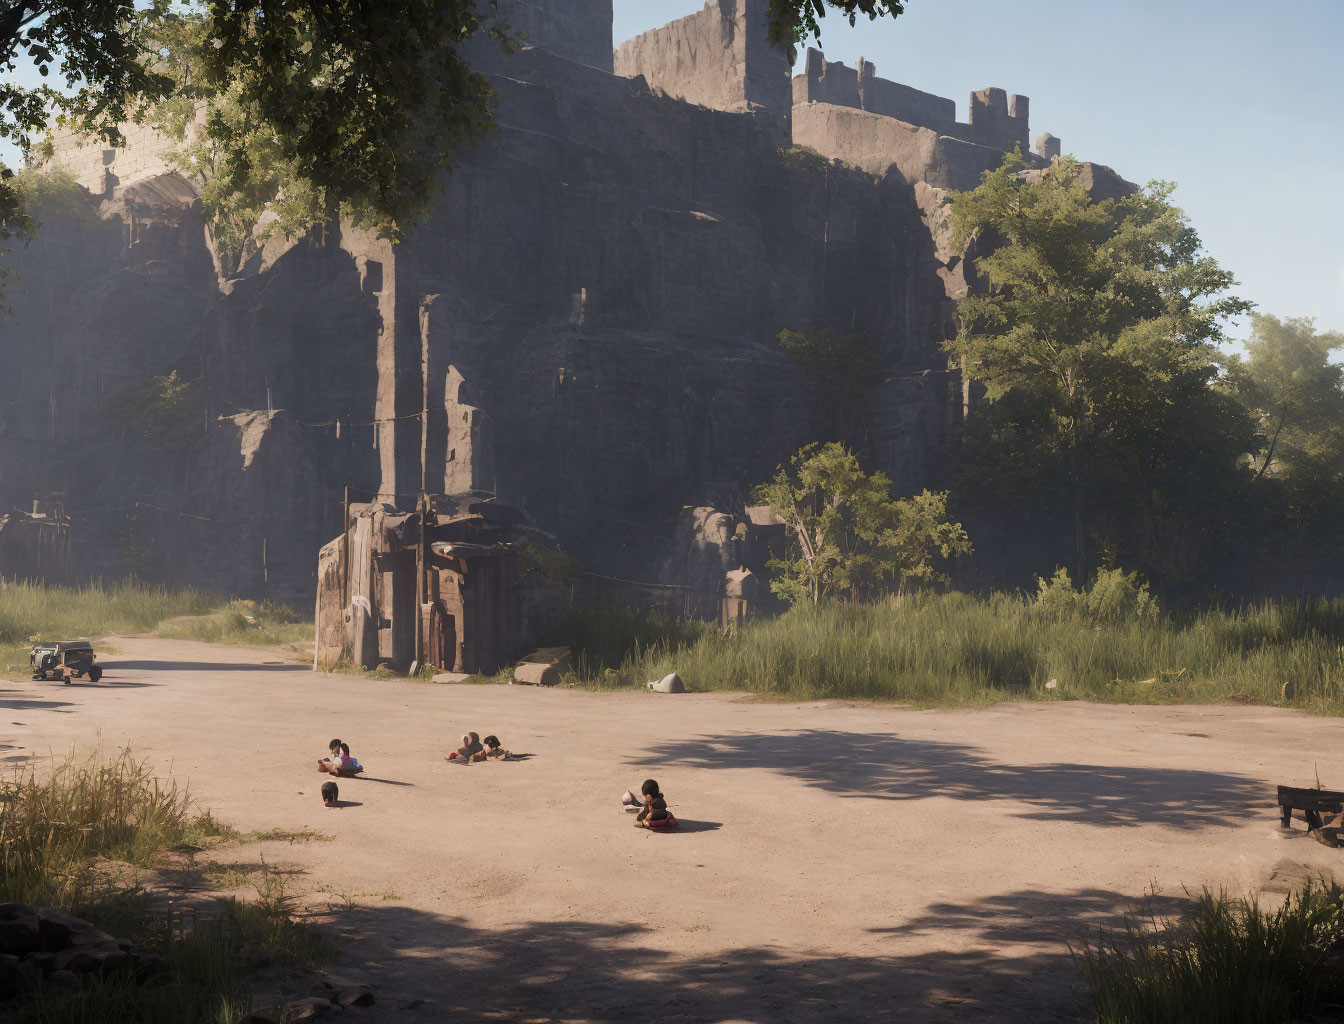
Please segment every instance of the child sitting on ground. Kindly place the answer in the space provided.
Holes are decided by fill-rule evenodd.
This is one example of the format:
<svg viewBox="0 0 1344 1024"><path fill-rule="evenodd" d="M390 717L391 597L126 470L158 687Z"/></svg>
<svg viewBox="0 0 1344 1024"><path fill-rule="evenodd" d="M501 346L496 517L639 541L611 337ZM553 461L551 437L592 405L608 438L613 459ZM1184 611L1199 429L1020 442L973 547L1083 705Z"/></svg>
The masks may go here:
<svg viewBox="0 0 1344 1024"><path fill-rule="evenodd" d="M339 770L339 766L342 759L341 739L332 739L329 745L330 757L319 760L317 764L319 771L335 774Z"/></svg>
<svg viewBox="0 0 1344 1024"><path fill-rule="evenodd" d="M323 784L321 788L321 793L325 806L329 808L337 806L339 797L339 790L337 784L329 781Z"/></svg>
<svg viewBox="0 0 1344 1024"><path fill-rule="evenodd" d="M356 774L360 773L364 770L362 765L351 754L350 748L347 743L341 742L340 747L342 756L339 770L345 773L352 774Z"/></svg>
<svg viewBox="0 0 1344 1024"><path fill-rule="evenodd" d="M318 761L319 771L336 775L344 774L349 775L357 774L363 771L363 767L351 756L349 746L338 739L333 739L330 744L331 757Z"/></svg>
<svg viewBox="0 0 1344 1024"><path fill-rule="evenodd" d="M477 755L477 760L484 760L488 758L507 758L508 752L502 746L498 737L492 734L486 736L482 742L485 749Z"/></svg>
<svg viewBox="0 0 1344 1024"><path fill-rule="evenodd" d="M658 830L678 827L676 820L668 810L666 799L660 791L658 783L652 779L648 779L642 784L643 807L636 819L635 826Z"/></svg>

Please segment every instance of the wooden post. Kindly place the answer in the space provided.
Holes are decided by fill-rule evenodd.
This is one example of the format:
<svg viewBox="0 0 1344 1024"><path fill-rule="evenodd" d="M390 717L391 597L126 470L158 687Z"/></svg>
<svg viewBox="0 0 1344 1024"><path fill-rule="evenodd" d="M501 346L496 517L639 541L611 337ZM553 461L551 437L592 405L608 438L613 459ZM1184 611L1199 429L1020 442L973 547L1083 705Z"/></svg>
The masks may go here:
<svg viewBox="0 0 1344 1024"><path fill-rule="evenodd" d="M342 573L343 613L350 603L350 587L349 570L350 564L349 549L350 545L349 528L350 488L347 481L344 488L344 496L342 526L343 539L342 548Z"/></svg>
<svg viewBox="0 0 1344 1024"><path fill-rule="evenodd" d="M414 645L414 659L418 666L423 670L426 645L424 636L425 616L424 612L427 594L426 581L426 548L428 505L426 493L422 489L419 499L419 516L420 534L416 554L416 595Z"/></svg>

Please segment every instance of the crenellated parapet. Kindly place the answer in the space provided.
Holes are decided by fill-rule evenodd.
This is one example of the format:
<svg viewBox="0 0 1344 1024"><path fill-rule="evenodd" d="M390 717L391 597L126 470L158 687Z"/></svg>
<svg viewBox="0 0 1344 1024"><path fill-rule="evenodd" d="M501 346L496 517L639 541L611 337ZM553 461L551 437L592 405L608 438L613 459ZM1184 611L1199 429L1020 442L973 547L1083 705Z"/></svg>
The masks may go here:
<svg viewBox="0 0 1344 1024"><path fill-rule="evenodd" d="M1026 153L1029 145L1029 98L992 87L973 92L969 98L967 121L957 121L955 101L879 77L873 62L860 57L857 67L850 67L841 62L828 62L821 51L808 48L804 72L793 79L793 100L795 106L811 103L824 103L878 114L961 141L1004 151L1020 146Z"/></svg>

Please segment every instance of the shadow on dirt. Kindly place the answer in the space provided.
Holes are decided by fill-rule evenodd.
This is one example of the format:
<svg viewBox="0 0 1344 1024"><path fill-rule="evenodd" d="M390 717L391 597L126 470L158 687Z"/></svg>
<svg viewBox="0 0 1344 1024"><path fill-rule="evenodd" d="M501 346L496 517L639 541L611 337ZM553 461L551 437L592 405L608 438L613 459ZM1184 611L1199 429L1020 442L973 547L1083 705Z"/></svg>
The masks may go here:
<svg viewBox="0 0 1344 1024"><path fill-rule="evenodd" d="M1032 806L1019 817L1051 821L1069 821L1106 826L1135 826L1155 824L1184 829L1231 825L1263 813L1275 801L1272 787L1255 778L1212 771L1064 763L1020 764L998 762L970 745L905 739L887 734L866 734L824 730L804 730L796 733L724 735L660 744L632 764L666 769L767 769L844 797L908 801L937 797L971 801L1016 800Z"/></svg>
<svg viewBox="0 0 1344 1024"><path fill-rule="evenodd" d="M953 908L948 931L980 931L987 948L970 950L963 934L950 943L920 937L918 953L901 951L916 930L933 929L942 905L901 928L876 930L891 936L889 955L788 955L773 947L728 948L703 959L669 953L667 938L642 925L565 921L533 922L504 927L474 928L464 919L393 906L332 907L330 930L352 937L337 968L364 975L379 988L378 1005L360 1013L363 1022L467 1019L625 1024L640 1020L697 1024L729 1020L779 1024L868 1024L875 1022L1076 1022L1083 989L1066 944L1099 923L1117 920L1126 903L1121 895L1092 890L1078 894L1012 893L987 901L1013 935L1020 926L1036 950L996 954L988 944L998 939L979 908Z"/></svg>

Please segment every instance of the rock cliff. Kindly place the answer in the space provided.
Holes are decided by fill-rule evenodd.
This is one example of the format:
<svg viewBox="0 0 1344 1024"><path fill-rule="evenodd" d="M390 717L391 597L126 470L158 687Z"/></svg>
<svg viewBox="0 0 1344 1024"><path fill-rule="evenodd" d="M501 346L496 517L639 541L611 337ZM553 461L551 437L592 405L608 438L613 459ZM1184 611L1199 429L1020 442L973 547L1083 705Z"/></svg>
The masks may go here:
<svg viewBox="0 0 1344 1024"><path fill-rule="evenodd" d="M232 278L218 276L191 185L151 158L66 149L87 164L89 193L47 216L38 240L6 257L24 275L0 331L7 373L0 377L0 501L24 505L36 490L68 492L77 544L92 574L151 557L163 578L246 593L311 596L319 546L339 531L344 496L412 504L420 491L486 490L523 509L595 571L649 580L686 560L672 557L683 507L743 508L748 491L811 436L825 394L777 346L778 331L824 327L873 337L883 369L865 416L871 457L905 492L937 481L944 445L962 413L962 385L941 352L965 278L941 226L944 189L970 187L1026 129L1026 99L985 90L968 126L955 123L953 103L857 72L853 103L839 65L827 65L829 101L816 100L764 40L763 0L713 0L701 14L610 52L610 0L554 1L528 4L529 42L511 57L481 56L498 95L497 130L463 156L431 215L396 246L345 227L269 245ZM145 417L173 414L171 443L108 404L120 388L173 375L190 385L166 412L147 401Z"/></svg>

